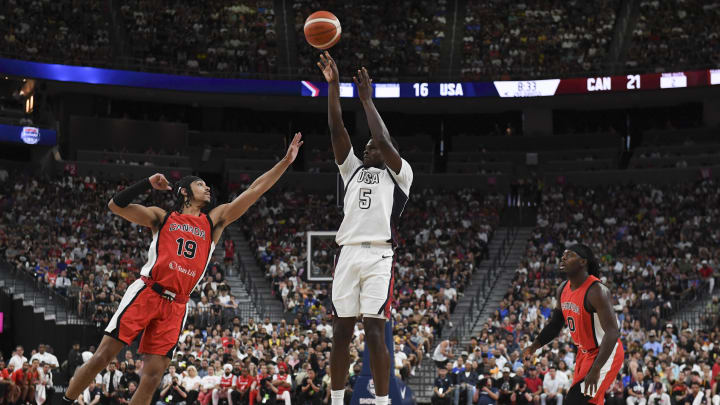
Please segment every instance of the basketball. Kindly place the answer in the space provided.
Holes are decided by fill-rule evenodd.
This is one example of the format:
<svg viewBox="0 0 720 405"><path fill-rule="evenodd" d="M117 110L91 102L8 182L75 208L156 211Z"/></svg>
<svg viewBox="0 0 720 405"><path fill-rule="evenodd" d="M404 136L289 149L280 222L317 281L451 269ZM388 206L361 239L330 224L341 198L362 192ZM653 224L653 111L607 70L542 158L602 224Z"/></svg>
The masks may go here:
<svg viewBox="0 0 720 405"><path fill-rule="evenodd" d="M306 20L304 26L304 32L307 42L312 46L318 49L325 50L330 48L336 44L339 40L341 35L341 26L339 21L335 15L327 11L317 11L309 16Z"/></svg>

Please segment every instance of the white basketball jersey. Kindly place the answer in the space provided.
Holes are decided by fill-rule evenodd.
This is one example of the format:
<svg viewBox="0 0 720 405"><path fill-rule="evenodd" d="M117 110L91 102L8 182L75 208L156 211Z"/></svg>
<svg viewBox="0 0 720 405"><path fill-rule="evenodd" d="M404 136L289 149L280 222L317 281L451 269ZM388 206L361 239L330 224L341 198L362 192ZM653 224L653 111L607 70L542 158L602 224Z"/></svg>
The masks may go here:
<svg viewBox="0 0 720 405"><path fill-rule="evenodd" d="M380 169L372 167L365 168L361 160L357 158L352 147L345 161L338 165L345 186L344 208L344 217L336 236L337 245L359 244L365 242L380 242L395 243L395 226L409 198L409 193L413 178L413 173L409 163L402 158L402 165L399 173L395 174L390 168Z"/></svg>

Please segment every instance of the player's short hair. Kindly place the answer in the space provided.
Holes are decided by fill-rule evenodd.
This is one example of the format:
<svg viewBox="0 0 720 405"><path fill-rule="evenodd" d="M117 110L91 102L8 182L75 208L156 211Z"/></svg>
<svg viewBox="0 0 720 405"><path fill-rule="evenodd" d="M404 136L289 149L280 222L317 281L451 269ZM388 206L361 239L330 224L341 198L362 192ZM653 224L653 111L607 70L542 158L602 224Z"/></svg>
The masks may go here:
<svg viewBox="0 0 720 405"><path fill-rule="evenodd" d="M567 248L574 252L587 261L587 268L588 274L599 277L599 265L591 249L587 245L581 244L576 244Z"/></svg>

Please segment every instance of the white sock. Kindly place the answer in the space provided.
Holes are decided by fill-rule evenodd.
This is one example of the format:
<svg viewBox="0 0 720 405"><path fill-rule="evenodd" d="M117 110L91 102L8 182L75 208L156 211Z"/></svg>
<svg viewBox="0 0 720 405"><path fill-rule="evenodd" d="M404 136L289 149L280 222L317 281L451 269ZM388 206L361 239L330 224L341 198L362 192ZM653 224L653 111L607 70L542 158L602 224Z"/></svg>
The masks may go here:
<svg viewBox="0 0 720 405"><path fill-rule="evenodd" d="M346 390L343 389L339 390L331 390L331 405L344 405L344 399L345 391Z"/></svg>
<svg viewBox="0 0 720 405"><path fill-rule="evenodd" d="M375 404L378 405L388 405L389 400L389 396L387 395L383 396L376 396L375 400Z"/></svg>

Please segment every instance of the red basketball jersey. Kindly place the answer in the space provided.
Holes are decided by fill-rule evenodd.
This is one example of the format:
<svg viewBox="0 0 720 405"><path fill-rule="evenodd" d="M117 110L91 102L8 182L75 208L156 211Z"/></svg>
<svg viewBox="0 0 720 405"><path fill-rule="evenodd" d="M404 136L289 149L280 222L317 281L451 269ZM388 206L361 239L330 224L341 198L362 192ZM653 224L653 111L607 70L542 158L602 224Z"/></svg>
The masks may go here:
<svg viewBox="0 0 720 405"><path fill-rule="evenodd" d="M226 376L224 373L221 377L220 386L222 388L232 388L233 384L234 375L230 374L232 375Z"/></svg>
<svg viewBox="0 0 720 405"><path fill-rule="evenodd" d="M172 211L168 214L157 232L153 234L153 239L148 252L148 261L141 270L141 275L151 278L158 283L180 295L189 295L203 276L215 247L212 237L213 224L208 215L204 214L197 216Z"/></svg>
<svg viewBox="0 0 720 405"><path fill-rule="evenodd" d="M236 385L238 389L243 390L247 388L249 388L253 381L253 377L249 376L242 376L242 375L236 378Z"/></svg>
<svg viewBox="0 0 720 405"><path fill-rule="evenodd" d="M593 311L588 311L589 304L586 304L586 298L587 292L592 285L601 282L597 277L590 275L580 287L573 291L569 281L565 283L561 295L561 307L567 326L570 331L573 340L578 349L584 352L590 352L597 351L605 333L600 322L599 316Z"/></svg>

